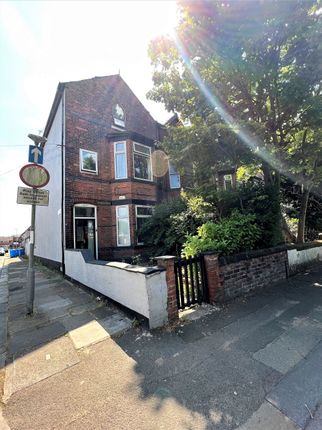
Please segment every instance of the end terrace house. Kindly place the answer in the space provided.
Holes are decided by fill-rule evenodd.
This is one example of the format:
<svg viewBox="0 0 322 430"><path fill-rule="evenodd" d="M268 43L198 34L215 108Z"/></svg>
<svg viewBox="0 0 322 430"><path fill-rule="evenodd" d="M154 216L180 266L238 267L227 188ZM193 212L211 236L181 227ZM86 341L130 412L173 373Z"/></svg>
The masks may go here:
<svg viewBox="0 0 322 430"><path fill-rule="evenodd" d="M64 249L88 249L95 259L120 259L133 256L142 252L143 243L139 233L140 226L152 213L154 205L161 200L177 196L180 188L180 178L172 165L165 169L162 177L156 177L153 158L157 142L161 140L165 129L156 122L119 75L113 75L59 84L44 132L47 141L44 151L44 165L50 173L50 181L46 187L50 194L48 207L37 207L36 222L35 255L44 261L60 268L64 268Z"/></svg>

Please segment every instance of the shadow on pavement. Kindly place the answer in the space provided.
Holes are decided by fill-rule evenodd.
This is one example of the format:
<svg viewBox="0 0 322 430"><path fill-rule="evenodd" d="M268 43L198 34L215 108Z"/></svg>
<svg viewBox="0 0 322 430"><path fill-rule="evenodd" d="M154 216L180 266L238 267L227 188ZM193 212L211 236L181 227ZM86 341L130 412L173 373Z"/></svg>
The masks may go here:
<svg viewBox="0 0 322 430"><path fill-rule="evenodd" d="M196 321L179 323L175 326L149 332L145 326L135 327L110 341L102 342L108 338L96 327L91 327L97 342L89 343L85 332L81 335L76 331L96 321L104 328L104 322L115 314L115 308L104 300L96 301L97 296L72 285L58 274L53 280L52 273L43 267L37 279L37 314L33 319L23 316L23 288L26 263L13 263L10 268L9 289L9 367L13 358L20 357L25 360L20 380L27 380L28 387L39 378L43 383L30 387L31 395L22 389L24 381L11 388L12 393L19 392L6 412L16 424L16 428L24 428L25 422L35 422L35 428L51 428L46 419L48 404L55 404L54 410L48 412L57 428L80 429L112 428L117 429L129 428L150 429L155 428L232 430L243 424L263 403L272 392L278 407L287 404L277 388L283 383L288 387L288 379L322 344L322 268L317 267L302 275L266 288L252 296L234 301L215 312ZM304 399L293 396L294 404L307 422L308 411L302 404ZM50 372L40 364L47 359L53 361ZM33 355L33 363L28 363L29 351L39 351L40 357ZM61 351L55 362L51 346L55 342L54 352ZM74 338L63 335L76 330ZM314 410L313 405L317 398L313 396L309 405ZM286 408L283 412L292 415L292 410ZM30 369L30 376L26 376L26 369ZM48 399L43 400L43 389ZM299 396L306 394L299 389ZM37 374L32 374L36 366ZM53 374L57 375L47 380Z"/></svg>

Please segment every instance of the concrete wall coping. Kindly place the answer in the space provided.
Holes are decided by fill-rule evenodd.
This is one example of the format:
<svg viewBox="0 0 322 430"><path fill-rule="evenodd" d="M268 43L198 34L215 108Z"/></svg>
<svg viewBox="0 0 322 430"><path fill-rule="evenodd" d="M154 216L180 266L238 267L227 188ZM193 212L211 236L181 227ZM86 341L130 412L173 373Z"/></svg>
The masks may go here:
<svg viewBox="0 0 322 430"><path fill-rule="evenodd" d="M162 255L164 256L158 256L153 258L157 260L159 259L168 260L174 260L178 257L170 255Z"/></svg>
<svg viewBox="0 0 322 430"><path fill-rule="evenodd" d="M287 245L287 249L290 250L294 250L294 249L299 251L303 250L310 249L318 247L322 247L322 241L316 241L314 242L309 242L301 244L295 244Z"/></svg>
<svg viewBox="0 0 322 430"><path fill-rule="evenodd" d="M145 267L145 266L132 265L127 263L119 262L111 262L103 260L94 260L89 250L68 249L68 251L81 253L82 256L85 262L89 264L104 266L112 267L132 272L139 273L146 275L152 275L150 274L161 272L165 270L164 268L156 266L149 266Z"/></svg>

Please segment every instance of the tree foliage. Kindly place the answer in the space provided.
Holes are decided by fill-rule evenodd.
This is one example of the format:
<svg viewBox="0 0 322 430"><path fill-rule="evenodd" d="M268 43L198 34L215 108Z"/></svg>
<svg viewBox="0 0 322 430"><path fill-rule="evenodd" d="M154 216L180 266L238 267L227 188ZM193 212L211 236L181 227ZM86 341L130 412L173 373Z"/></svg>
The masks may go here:
<svg viewBox="0 0 322 430"><path fill-rule="evenodd" d="M202 197L194 196L189 196L185 193L182 193L180 198L164 202L156 206L152 217L148 219L143 225L140 233L145 245L153 255L162 255L167 254L180 255L182 246L188 234L196 232L197 227L201 225L212 217L211 206L204 201Z"/></svg>
<svg viewBox="0 0 322 430"><path fill-rule="evenodd" d="M181 126L169 131L165 144L166 149L182 171L189 174L193 186L211 182L213 173L226 164L238 166L247 162L261 167L266 186L273 186L278 196L281 173L302 184L309 191L322 179L322 173L317 159L321 149L322 88L321 83L322 45L322 16L318 0L270 1L246 0L241 2L214 0L209 1L180 1L181 20L176 30L176 38L160 37L150 43L149 54L154 68L153 87L149 94L150 99L164 103L167 110L177 112L183 120L189 119L191 127Z"/></svg>

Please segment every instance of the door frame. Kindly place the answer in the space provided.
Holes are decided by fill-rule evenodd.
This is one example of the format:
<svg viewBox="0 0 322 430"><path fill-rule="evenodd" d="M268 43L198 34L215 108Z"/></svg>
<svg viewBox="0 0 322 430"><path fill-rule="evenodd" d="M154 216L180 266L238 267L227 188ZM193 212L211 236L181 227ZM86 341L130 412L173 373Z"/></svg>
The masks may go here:
<svg viewBox="0 0 322 430"><path fill-rule="evenodd" d="M76 249L76 236L75 231L76 233L76 219L84 219L93 220L94 218L95 224L95 254L94 258L98 260L98 246L97 217L97 208L95 205L82 203L77 203L79 204L74 204L73 209L73 239L74 249ZM75 208L78 207L87 207L94 208L94 217L76 217L75 219Z"/></svg>

